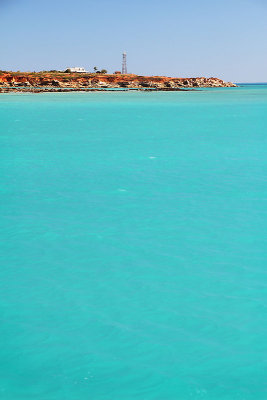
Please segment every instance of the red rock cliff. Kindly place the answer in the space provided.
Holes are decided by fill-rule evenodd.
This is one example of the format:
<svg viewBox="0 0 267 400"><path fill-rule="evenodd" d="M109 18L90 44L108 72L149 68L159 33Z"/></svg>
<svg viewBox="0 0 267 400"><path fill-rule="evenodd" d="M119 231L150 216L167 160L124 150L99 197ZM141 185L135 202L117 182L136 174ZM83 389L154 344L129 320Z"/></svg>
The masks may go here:
<svg viewBox="0 0 267 400"><path fill-rule="evenodd" d="M0 87L46 87L71 88L75 88L79 89L84 88L131 88L140 89L144 88L165 89L193 88L196 87L232 87L237 86L230 82L225 82L220 79L211 77L211 78L200 77L196 78L178 78L159 76L140 76L132 74L123 75L115 74L110 75L106 74L87 74L55 73L26 73L2 72L0 75Z"/></svg>

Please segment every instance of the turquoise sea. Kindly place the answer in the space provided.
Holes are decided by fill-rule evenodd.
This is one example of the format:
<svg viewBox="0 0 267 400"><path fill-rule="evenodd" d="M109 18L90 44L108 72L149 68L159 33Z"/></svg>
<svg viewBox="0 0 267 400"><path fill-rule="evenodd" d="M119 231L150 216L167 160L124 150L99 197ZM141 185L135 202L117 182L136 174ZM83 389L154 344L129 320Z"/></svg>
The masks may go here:
<svg viewBox="0 0 267 400"><path fill-rule="evenodd" d="M0 291L0 398L7 400L267 400L267 85L243 85L238 88L209 89L186 92L119 92L20 94L0 94L1 248Z"/></svg>

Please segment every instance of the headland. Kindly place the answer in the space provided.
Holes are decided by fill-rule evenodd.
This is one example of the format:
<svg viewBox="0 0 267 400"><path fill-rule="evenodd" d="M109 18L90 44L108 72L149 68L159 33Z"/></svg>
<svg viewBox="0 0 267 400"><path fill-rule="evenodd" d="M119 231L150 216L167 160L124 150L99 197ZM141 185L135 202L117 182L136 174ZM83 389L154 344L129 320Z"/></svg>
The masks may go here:
<svg viewBox="0 0 267 400"><path fill-rule="evenodd" d="M161 76L143 76L132 74L111 74L87 73L89 74L58 72L18 72L0 71L0 93L17 92L31 92L35 93L44 92L92 91L107 90L147 90L168 91L191 90L195 88L218 87L235 87L236 85L230 82L226 82L218 78L207 78L203 77L191 78L181 78Z"/></svg>

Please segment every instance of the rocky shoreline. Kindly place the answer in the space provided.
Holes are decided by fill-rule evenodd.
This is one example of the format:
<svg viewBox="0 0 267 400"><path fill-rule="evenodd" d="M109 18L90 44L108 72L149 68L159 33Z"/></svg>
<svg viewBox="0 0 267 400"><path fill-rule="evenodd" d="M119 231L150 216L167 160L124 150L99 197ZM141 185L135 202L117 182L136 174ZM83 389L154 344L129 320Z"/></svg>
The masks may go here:
<svg viewBox="0 0 267 400"><path fill-rule="evenodd" d="M30 92L34 93L49 92L91 91L108 90L145 90L168 91L177 91L197 88L216 87L236 87L236 85L230 82L225 82L218 78L207 78L203 77L193 78L177 78L157 76L142 76L131 74L124 75L120 74L78 74L55 72L57 73L36 73L0 72L0 93L17 92Z"/></svg>

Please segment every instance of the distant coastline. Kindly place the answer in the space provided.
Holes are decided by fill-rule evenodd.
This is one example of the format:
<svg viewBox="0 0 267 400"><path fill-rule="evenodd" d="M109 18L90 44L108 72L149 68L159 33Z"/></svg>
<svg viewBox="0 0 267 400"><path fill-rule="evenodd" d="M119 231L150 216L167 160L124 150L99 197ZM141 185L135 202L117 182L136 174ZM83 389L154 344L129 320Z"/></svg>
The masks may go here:
<svg viewBox="0 0 267 400"><path fill-rule="evenodd" d="M267 82L240 82L236 83L237 86L242 85L267 85Z"/></svg>
<svg viewBox="0 0 267 400"><path fill-rule="evenodd" d="M85 74L61 72L16 72L2 71L0 74L0 93L17 92L31 92L35 93L44 92L92 91L101 90L146 90L169 91L177 91L205 87L235 87L236 85L231 82L226 82L218 78L207 78L203 77L191 78L180 78L160 76L143 76L131 74L111 74L91 73Z"/></svg>

